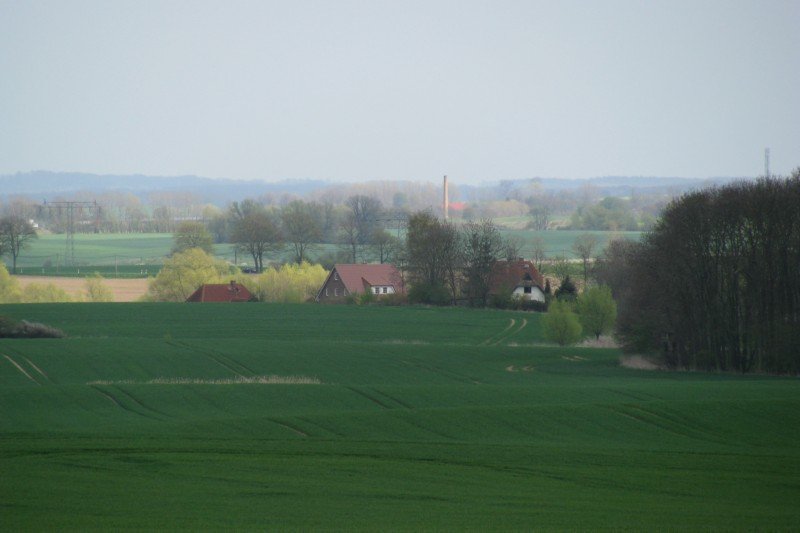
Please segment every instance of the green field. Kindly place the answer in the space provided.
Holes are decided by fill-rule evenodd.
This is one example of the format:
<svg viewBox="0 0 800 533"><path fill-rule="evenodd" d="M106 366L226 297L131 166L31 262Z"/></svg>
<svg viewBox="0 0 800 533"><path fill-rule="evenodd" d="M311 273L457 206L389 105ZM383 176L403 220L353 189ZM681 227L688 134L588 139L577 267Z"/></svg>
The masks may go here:
<svg viewBox="0 0 800 533"><path fill-rule="evenodd" d="M800 519L800 382L790 378L640 371L619 367L617 350L541 346L540 314L456 309L254 304L42 304L0 306L0 314L47 323L68 332L68 339L0 340L0 501L4 530L122 529L425 530L633 529L711 530L796 529ZM280 376L277 384L250 383L260 376ZM286 384L287 377L306 378L310 383Z"/></svg>

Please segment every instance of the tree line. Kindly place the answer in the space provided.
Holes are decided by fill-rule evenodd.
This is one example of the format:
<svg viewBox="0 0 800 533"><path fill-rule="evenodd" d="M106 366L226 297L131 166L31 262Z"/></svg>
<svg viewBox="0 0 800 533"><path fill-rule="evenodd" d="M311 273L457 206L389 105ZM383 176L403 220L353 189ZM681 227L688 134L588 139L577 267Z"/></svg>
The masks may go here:
<svg viewBox="0 0 800 533"><path fill-rule="evenodd" d="M800 373L800 190L800 172L799 168L788 178L762 179L688 193L669 204L651 232L640 242L615 242L601 255L595 270L597 279L611 287L619 304L618 334L630 351L658 351L670 367L724 370L744 372L759 371L786 373Z"/></svg>

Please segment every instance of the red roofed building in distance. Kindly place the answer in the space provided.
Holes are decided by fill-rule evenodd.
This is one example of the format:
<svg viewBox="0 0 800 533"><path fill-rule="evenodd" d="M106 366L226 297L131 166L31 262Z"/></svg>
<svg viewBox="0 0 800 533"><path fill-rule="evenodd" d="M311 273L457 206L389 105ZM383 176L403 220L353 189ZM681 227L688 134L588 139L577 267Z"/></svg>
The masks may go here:
<svg viewBox="0 0 800 533"><path fill-rule="evenodd" d="M341 300L350 295L362 294L368 291L379 297L386 295L405 292L403 280L398 270L392 264L336 264L326 279L316 297L316 301L320 302Z"/></svg>
<svg viewBox="0 0 800 533"><path fill-rule="evenodd" d="M245 302L250 301L253 297L246 287L233 281L228 284L205 284L198 288L186 301L189 302Z"/></svg>
<svg viewBox="0 0 800 533"><path fill-rule="evenodd" d="M545 302L543 278L531 261L522 259L511 261L498 261L494 263L491 276L491 294L508 295L518 299Z"/></svg>

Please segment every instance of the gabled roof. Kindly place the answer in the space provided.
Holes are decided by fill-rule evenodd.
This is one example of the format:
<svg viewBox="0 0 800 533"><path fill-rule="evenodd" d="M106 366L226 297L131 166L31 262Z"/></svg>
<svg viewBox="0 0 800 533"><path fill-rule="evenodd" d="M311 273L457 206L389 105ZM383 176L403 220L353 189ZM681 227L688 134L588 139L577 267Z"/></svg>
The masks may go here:
<svg viewBox="0 0 800 533"><path fill-rule="evenodd" d="M369 287L378 286L393 286L396 292L404 292L403 282L400 273L393 265L384 263L385 264L336 264L323 285L323 289L333 275L338 275L349 294L364 293Z"/></svg>
<svg viewBox="0 0 800 533"><path fill-rule="evenodd" d="M233 281L229 284L206 284L201 286L185 301L189 302L245 302L250 300L252 296L248 289L242 285Z"/></svg>
<svg viewBox="0 0 800 533"><path fill-rule="evenodd" d="M514 261L498 261L494 263L492 271L491 286L491 292L497 292L508 289L513 289L519 286L536 286L543 290L543 278L531 261L522 259Z"/></svg>

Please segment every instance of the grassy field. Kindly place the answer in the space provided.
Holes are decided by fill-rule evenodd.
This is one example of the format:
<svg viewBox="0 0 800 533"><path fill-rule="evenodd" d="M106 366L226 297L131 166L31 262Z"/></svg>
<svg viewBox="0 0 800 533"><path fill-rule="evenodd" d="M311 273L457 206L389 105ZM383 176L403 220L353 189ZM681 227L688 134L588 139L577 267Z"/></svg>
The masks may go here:
<svg viewBox="0 0 800 533"><path fill-rule="evenodd" d="M638 371L619 367L617 350L541 346L540 315L463 309L389 308L254 304L55 304L0 306L0 314L51 324L69 333L66 339L0 341L0 496L4 529L345 529L349 530L692 529L795 529L800 521L800 382L787 378Z"/></svg>

